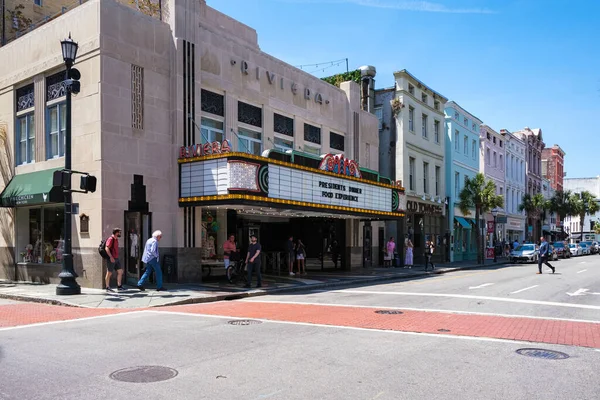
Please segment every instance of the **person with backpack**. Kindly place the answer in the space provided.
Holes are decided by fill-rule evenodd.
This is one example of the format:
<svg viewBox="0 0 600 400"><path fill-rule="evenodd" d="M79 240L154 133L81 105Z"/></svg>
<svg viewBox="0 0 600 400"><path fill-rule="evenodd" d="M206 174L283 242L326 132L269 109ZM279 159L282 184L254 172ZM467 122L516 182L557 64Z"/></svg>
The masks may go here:
<svg viewBox="0 0 600 400"><path fill-rule="evenodd" d="M110 286L110 280L113 272L117 271L117 290L121 291L124 290L122 283L122 278L123 272L119 258L119 239L121 236L121 228L114 228L110 237L106 240L104 248L106 254L107 264L107 273L105 278L106 288L106 292L115 292Z"/></svg>

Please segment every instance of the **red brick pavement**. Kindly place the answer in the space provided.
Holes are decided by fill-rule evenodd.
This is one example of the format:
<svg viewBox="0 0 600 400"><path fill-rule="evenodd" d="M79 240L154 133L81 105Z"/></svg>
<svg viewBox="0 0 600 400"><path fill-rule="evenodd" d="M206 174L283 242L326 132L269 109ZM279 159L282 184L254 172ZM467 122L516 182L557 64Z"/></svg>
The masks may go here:
<svg viewBox="0 0 600 400"><path fill-rule="evenodd" d="M79 319L82 318L121 313L127 311L112 309L98 309L69 307L32 303L26 303L22 304L10 304L0 306L0 328L33 324L38 323Z"/></svg>
<svg viewBox="0 0 600 400"><path fill-rule="evenodd" d="M482 337L534 342L600 348L600 324L593 323L480 315L417 311L403 311L403 314L376 314L377 308L368 308L251 302L221 302L215 303L168 307L160 310L246 318L253 318L279 321L386 330ZM439 332L440 328L449 332Z"/></svg>

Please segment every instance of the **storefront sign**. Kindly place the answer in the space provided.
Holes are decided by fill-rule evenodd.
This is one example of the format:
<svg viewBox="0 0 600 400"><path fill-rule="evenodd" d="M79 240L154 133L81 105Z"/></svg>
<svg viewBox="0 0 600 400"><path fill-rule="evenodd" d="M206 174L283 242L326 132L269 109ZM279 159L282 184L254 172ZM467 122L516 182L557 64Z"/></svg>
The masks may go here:
<svg viewBox="0 0 600 400"><path fill-rule="evenodd" d="M507 229L512 230L523 230L523 221L521 220L516 219L512 218L508 218L507 221Z"/></svg>
<svg viewBox="0 0 600 400"><path fill-rule="evenodd" d="M420 214L438 215L442 215L443 211L442 206L438 205L423 203L411 200L407 200L407 212L411 213Z"/></svg>
<svg viewBox="0 0 600 400"><path fill-rule="evenodd" d="M183 146L180 148L179 157L180 159L197 157L209 155L214 154L220 154L230 152L231 148L230 144L228 140L221 142L216 141L211 143L201 144L197 144L189 146Z"/></svg>
<svg viewBox="0 0 600 400"><path fill-rule="evenodd" d="M337 174L351 176L359 178L363 177L362 176L359 167L358 163L356 161L345 158L343 154L334 155L332 154L328 154L323 157L318 169L322 170L335 173Z"/></svg>
<svg viewBox="0 0 600 400"><path fill-rule="evenodd" d="M12 207L17 206L39 204L48 202L48 193L43 193L41 194L34 194L20 195L8 197L3 201L7 206L9 205Z"/></svg>
<svg viewBox="0 0 600 400"><path fill-rule="evenodd" d="M286 81L283 76L277 76L274 72L263 69L258 66L252 68L247 60L241 60L239 64L242 75L246 76L250 75L252 69L254 69L256 80L266 79L270 85L277 85L282 90L290 90L293 95L297 95L299 92L298 84L294 82L288 82L286 85ZM310 88L305 87L302 92L305 99L313 101L318 104L330 104L329 100L323 98L323 94L318 92L313 92ZM232 66L236 65L238 62L233 59L230 62Z"/></svg>

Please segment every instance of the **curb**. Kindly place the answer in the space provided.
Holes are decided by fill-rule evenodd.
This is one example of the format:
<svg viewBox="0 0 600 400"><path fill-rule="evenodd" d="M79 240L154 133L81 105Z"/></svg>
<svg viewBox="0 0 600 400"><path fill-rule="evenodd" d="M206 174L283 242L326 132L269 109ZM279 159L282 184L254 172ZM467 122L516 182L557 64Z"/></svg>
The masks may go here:
<svg viewBox="0 0 600 400"><path fill-rule="evenodd" d="M203 297L181 300L166 304L143 307L139 308L155 308L194 304L236 300L273 294L296 292L302 292L320 289L376 283L390 281L398 281L409 280L419 277L433 275L439 275L458 271L482 268L489 266L499 266L509 264L506 260L492 265L486 264L482 264L460 267L442 269L429 272L422 271L408 276L387 275L379 277L320 283L319 284L262 290L253 291ZM0 292L0 298L11 300L80 308L100 308L98 307L88 307L61 300L53 299L48 299L23 295L7 294ZM138 308L121 308L129 310L135 310Z"/></svg>

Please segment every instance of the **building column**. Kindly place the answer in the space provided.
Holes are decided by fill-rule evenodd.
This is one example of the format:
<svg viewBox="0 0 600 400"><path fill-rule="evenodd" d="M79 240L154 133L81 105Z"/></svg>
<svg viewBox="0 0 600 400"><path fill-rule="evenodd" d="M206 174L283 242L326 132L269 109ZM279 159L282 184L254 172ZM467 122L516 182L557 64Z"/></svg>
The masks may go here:
<svg viewBox="0 0 600 400"><path fill-rule="evenodd" d="M45 145L46 139L46 130L45 126L46 108L46 92L45 77L43 73L38 75L34 76L34 101L35 107L34 111L35 125L35 162L42 162L47 160L47 154Z"/></svg>

